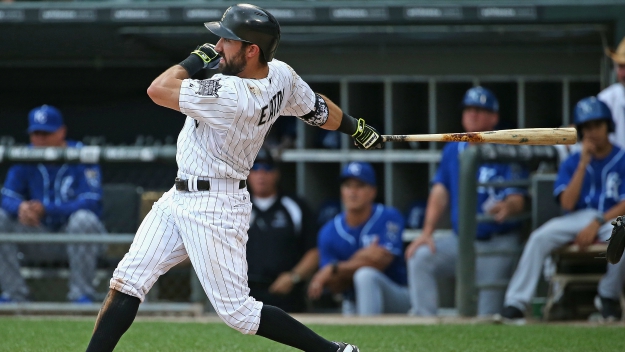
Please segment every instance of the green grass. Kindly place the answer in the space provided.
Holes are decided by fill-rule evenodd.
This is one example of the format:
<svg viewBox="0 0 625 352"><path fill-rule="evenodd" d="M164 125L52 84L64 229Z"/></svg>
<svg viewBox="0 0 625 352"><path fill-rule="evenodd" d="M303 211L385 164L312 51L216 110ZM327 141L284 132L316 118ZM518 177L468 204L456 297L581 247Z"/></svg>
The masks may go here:
<svg viewBox="0 0 625 352"><path fill-rule="evenodd" d="M621 326L573 326L540 324L519 327L490 325L371 326L337 326L323 325L311 326L315 331L332 340L342 340L357 343L363 352L383 351L498 351L625 351L625 328ZM222 324L148 322L139 321L134 323L119 343L117 351L294 351L258 336L244 336ZM93 325L93 321L24 318L0 317L0 351L84 351L88 343Z"/></svg>

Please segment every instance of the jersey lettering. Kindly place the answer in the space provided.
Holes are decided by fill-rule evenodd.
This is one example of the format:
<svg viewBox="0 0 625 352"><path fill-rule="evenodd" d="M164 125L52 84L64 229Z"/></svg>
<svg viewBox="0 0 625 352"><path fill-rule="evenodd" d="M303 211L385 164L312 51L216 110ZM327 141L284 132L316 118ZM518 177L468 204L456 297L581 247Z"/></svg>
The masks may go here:
<svg viewBox="0 0 625 352"><path fill-rule="evenodd" d="M261 110L261 114L258 126L262 125L274 118L278 113L280 109L284 95L284 89L276 93L271 99L268 105L265 105ZM269 109L269 115L266 114L267 109Z"/></svg>

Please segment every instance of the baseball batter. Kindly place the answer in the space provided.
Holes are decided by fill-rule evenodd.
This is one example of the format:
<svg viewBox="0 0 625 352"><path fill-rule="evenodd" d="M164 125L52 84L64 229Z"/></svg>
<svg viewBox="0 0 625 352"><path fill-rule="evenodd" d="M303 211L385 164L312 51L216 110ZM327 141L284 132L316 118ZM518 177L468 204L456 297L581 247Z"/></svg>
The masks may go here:
<svg viewBox="0 0 625 352"><path fill-rule="evenodd" d="M276 307L265 305L250 296L247 281L246 244L252 206L245 181L253 162L271 127L280 114L296 116L311 125L350 134L360 149L380 148L382 143L379 133L363 121L349 116L327 98L315 93L288 65L273 58L280 40L280 25L270 13L254 5L240 4L228 8L220 21L204 24L208 29L221 38L216 45L206 44L200 46L178 65L173 66L156 78L148 89L148 94L156 104L179 111L188 116L177 142L177 163L179 169L174 187L163 195L143 221L128 252L119 264L110 282L110 290L98 316L88 351L111 351L132 323L140 304L159 276L186 258L190 259L206 293L219 316L229 326L245 334L255 334L306 351L359 351L356 346L324 339ZM204 68L216 68L221 72L210 79L198 80L189 78Z"/></svg>

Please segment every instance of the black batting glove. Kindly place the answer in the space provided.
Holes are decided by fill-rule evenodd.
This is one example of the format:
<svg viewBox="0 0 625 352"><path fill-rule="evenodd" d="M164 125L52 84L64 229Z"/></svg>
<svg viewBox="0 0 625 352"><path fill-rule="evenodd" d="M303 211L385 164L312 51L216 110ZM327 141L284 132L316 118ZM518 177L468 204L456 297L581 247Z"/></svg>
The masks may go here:
<svg viewBox="0 0 625 352"><path fill-rule="evenodd" d="M208 43L203 44L198 46L194 51L190 53L197 55L204 63L203 69L207 68L211 69L216 67L219 63L220 58L219 54L215 51L215 45Z"/></svg>
<svg viewBox="0 0 625 352"><path fill-rule="evenodd" d="M382 138L380 134L376 129L369 125L365 123L364 119L359 119L356 131L352 136L354 139L354 144L360 149L381 149L383 144Z"/></svg>

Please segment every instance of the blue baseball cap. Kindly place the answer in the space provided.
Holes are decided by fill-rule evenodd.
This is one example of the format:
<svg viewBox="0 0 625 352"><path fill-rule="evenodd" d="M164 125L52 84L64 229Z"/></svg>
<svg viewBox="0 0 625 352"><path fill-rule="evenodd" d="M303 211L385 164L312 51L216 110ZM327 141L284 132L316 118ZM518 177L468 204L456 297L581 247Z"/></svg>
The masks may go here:
<svg viewBox="0 0 625 352"><path fill-rule="evenodd" d="M462 102L462 107L476 107L488 110L494 112L499 112L499 105L498 101L493 92L485 88L480 86L475 87L471 88L466 92Z"/></svg>
<svg viewBox="0 0 625 352"><path fill-rule="evenodd" d="M58 109L49 105L43 105L33 109L29 113L28 118L29 126L27 130L29 134L37 131L50 132L55 132L61 128L64 124L62 115Z"/></svg>
<svg viewBox="0 0 625 352"><path fill-rule="evenodd" d="M376 187L376 179L375 172L371 164L366 162L349 162L343 169L340 175L340 181L342 182L347 179L354 178L372 186Z"/></svg>

